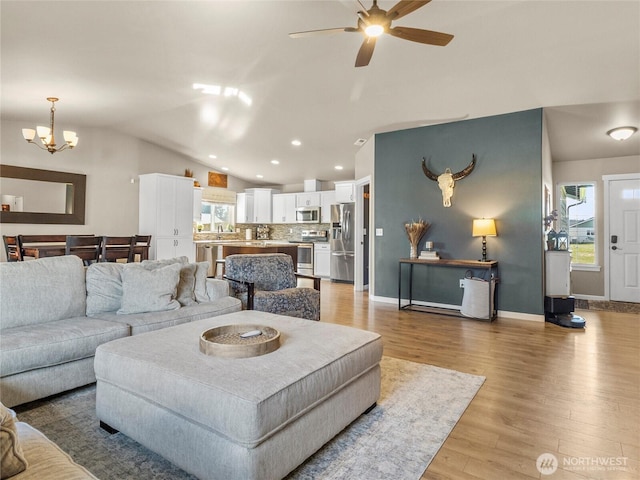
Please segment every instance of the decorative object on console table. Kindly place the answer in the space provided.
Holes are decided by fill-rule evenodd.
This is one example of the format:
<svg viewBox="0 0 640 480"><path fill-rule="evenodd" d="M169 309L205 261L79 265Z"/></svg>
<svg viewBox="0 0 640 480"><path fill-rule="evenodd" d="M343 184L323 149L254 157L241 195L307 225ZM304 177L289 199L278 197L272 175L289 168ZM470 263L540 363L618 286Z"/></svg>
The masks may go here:
<svg viewBox="0 0 640 480"><path fill-rule="evenodd" d="M416 222L412 221L404 225L410 244L410 258L414 259L418 257L418 246L419 242L426 232L429 227L428 223L421 219Z"/></svg>
<svg viewBox="0 0 640 480"><path fill-rule="evenodd" d="M486 245L486 236L497 236L496 230L495 223L494 219L486 219L473 219L472 236L475 237L482 237L482 257L481 262L487 262Z"/></svg>

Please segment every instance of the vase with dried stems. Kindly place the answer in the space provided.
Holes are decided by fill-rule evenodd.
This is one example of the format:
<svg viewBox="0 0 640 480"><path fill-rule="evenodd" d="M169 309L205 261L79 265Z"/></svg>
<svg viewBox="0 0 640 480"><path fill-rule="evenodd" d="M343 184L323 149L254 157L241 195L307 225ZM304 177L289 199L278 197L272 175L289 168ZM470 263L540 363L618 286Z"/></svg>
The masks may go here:
<svg viewBox="0 0 640 480"><path fill-rule="evenodd" d="M418 245L421 239L424 235L429 227L428 223L421 219L417 221L412 221L404 224L407 235L410 243L410 258L418 258Z"/></svg>

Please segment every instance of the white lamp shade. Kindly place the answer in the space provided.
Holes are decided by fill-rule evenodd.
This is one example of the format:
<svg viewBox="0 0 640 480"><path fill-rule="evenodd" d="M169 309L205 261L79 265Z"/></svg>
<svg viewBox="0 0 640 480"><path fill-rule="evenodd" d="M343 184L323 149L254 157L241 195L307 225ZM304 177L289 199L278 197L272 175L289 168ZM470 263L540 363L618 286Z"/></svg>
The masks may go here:
<svg viewBox="0 0 640 480"><path fill-rule="evenodd" d="M75 139L77 142L77 136L75 132L71 131L63 131L63 135L65 140L67 143L72 143Z"/></svg>
<svg viewBox="0 0 640 480"><path fill-rule="evenodd" d="M497 236L496 228L494 219L473 219L472 235L473 237L484 236Z"/></svg>
<svg viewBox="0 0 640 480"><path fill-rule="evenodd" d="M37 126L37 133L38 137L42 139L50 136L51 132L51 129L47 127L41 126Z"/></svg>
<svg viewBox="0 0 640 480"><path fill-rule="evenodd" d="M22 128L22 133L25 140L30 141L31 141L34 139L36 132L36 130L34 129L30 129L24 128L23 130Z"/></svg>

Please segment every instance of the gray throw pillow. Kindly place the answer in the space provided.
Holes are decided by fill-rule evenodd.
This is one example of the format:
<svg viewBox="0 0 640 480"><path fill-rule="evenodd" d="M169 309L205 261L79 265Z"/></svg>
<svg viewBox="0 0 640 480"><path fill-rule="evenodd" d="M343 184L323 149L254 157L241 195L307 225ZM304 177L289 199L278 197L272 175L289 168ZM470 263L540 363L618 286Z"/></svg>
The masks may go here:
<svg viewBox="0 0 640 480"><path fill-rule="evenodd" d="M164 267L168 265L177 264L181 265L180 280L178 284L176 298L182 306L187 306L196 304L195 291L195 264L188 264L188 256L175 257L177 258L154 260L146 260L140 263L145 268L149 270L155 270Z"/></svg>
<svg viewBox="0 0 640 480"><path fill-rule="evenodd" d="M123 293L121 307L116 313L121 314L129 314L180 309L180 303L175 299L180 276L181 264L168 265L151 271L140 265L131 263L124 265L122 272Z"/></svg>
<svg viewBox="0 0 640 480"><path fill-rule="evenodd" d="M208 276L209 262L196 262L195 281L195 285L194 289L195 297L196 302L203 303L210 302L211 300L207 291L206 286L206 280Z"/></svg>
<svg viewBox="0 0 640 480"><path fill-rule="evenodd" d="M115 312L121 307L122 289L122 280L121 275L124 264L118 263L107 262L103 263L94 263L87 268L86 275L87 302L86 309L86 316L92 316L107 312Z"/></svg>

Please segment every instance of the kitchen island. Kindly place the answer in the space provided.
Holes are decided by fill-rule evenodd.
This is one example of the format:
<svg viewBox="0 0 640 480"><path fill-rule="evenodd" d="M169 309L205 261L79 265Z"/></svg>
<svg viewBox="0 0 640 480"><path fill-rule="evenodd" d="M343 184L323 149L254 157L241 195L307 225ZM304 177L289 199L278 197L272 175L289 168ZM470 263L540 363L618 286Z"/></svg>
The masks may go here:
<svg viewBox="0 0 640 480"><path fill-rule="evenodd" d="M244 242L222 243L222 258L234 254L257 254L280 253L288 254L292 257L294 268L294 270L297 270L297 254L298 248L296 244L286 243L282 243L271 241L252 241L248 242Z"/></svg>
<svg viewBox="0 0 640 480"><path fill-rule="evenodd" d="M218 274L216 264L229 255L236 254L252 254L285 253L292 257L294 268L297 272L298 247L297 244L285 241L261 240L244 241L240 240L196 240L197 252L196 257L197 261L209 261L211 268L209 273L212 277Z"/></svg>

